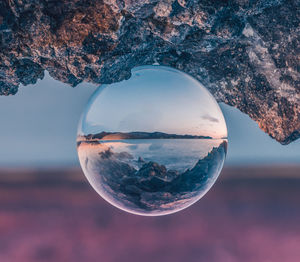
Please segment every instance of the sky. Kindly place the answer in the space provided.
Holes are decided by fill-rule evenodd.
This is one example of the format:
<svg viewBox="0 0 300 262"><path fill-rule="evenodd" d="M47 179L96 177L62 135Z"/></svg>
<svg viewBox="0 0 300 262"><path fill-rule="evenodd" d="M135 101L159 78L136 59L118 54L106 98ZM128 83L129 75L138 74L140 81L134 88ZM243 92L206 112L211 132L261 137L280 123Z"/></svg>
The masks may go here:
<svg viewBox="0 0 300 262"><path fill-rule="evenodd" d="M154 132L158 131L170 134L191 135L198 135L209 136L215 138L227 137L227 133L225 121L221 111L212 95L197 81L184 73L168 67L147 66L137 68L133 73L131 78L108 86L102 86L96 93L91 100L83 117L82 132L84 134L99 133L103 131L110 132L131 132L135 131L150 132Z"/></svg>
<svg viewBox="0 0 300 262"><path fill-rule="evenodd" d="M0 167L54 167L79 165L76 149L76 138L78 122L90 96L97 89L95 85L84 83L74 88L53 79L48 74L35 85L21 86L16 96L0 97L0 119L1 123L0 134ZM257 124L238 110L227 105L221 104L221 108L227 123L229 143L227 159L225 165L237 165L274 164L287 163L300 164L300 140L284 146L273 140L269 136L259 129Z"/></svg>

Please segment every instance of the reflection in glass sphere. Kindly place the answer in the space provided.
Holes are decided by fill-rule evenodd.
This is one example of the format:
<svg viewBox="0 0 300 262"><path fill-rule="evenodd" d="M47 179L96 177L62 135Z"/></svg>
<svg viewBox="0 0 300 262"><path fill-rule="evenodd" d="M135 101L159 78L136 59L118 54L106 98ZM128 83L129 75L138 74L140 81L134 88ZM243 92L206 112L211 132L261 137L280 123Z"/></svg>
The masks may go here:
<svg viewBox="0 0 300 262"><path fill-rule="evenodd" d="M184 73L168 67L160 66L144 66L133 69L131 79L117 83L100 87L93 95L87 105L80 121L77 140L77 148L81 166L88 180L96 191L106 200L114 206L131 213L150 216L170 214L186 208L201 198L215 182L222 168L225 158L227 147L227 129L221 110L212 95L196 80Z"/></svg>

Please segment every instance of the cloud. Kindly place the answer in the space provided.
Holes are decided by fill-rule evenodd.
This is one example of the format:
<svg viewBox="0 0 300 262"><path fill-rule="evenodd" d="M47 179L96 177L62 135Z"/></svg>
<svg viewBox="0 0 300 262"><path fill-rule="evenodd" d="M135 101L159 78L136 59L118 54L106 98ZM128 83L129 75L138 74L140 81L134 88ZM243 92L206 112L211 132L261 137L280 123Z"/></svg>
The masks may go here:
<svg viewBox="0 0 300 262"><path fill-rule="evenodd" d="M202 116L202 119L210 121L210 122L219 123L219 120L218 119L207 114L206 114Z"/></svg>

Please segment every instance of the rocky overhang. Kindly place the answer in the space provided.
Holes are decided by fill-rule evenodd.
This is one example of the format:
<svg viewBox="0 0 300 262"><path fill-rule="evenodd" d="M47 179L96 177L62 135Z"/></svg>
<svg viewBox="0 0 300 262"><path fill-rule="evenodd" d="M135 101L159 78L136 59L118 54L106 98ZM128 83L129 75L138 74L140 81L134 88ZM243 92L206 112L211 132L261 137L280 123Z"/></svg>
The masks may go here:
<svg viewBox="0 0 300 262"><path fill-rule="evenodd" d="M300 137L300 0L234 0L230 1L162 0L2 0L0 4L0 95L15 95L20 84L26 85L33 84L39 79L43 78L46 69L53 78L74 86L84 81L100 84L117 82L130 77L131 68L138 66L157 63L170 66L186 72L199 80L210 90L217 100L235 107L248 115L259 124L260 128L282 144L287 144Z"/></svg>

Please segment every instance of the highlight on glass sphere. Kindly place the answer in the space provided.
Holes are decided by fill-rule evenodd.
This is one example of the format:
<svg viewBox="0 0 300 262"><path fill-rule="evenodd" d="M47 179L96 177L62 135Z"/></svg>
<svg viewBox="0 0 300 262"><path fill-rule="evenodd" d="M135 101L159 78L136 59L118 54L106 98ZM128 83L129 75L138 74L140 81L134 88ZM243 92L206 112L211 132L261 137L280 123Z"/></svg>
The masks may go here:
<svg viewBox="0 0 300 262"><path fill-rule="evenodd" d="M216 101L206 88L192 77L178 70L163 66L153 66L138 67L132 70L132 78L114 84L101 86L91 97L80 120L77 139L77 149L80 163L85 175L92 186L100 196L113 205L125 211L135 214L149 216L154 216L170 214L181 210L191 205L201 198L211 187L216 180L223 166L227 148L227 129L223 115Z"/></svg>

